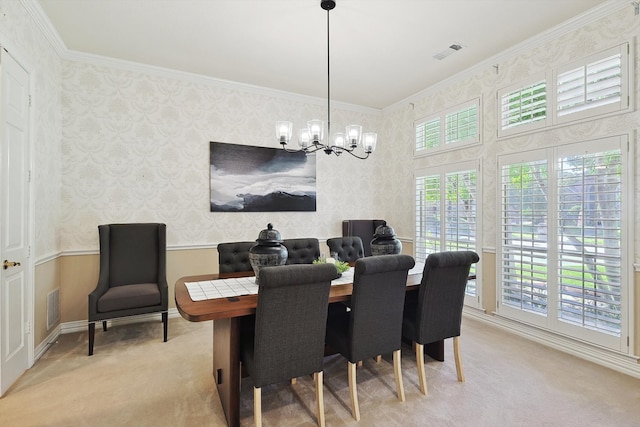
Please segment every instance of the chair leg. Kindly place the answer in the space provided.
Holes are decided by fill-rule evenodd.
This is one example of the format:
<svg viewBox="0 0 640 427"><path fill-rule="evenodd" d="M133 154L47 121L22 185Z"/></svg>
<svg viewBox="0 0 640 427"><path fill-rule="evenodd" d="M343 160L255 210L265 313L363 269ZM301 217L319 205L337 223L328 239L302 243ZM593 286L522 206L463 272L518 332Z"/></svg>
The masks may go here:
<svg viewBox="0 0 640 427"><path fill-rule="evenodd" d="M377 355L375 358L376 363L380 363L382 358L381 355Z"/></svg>
<svg viewBox="0 0 640 427"><path fill-rule="evenodd" d="M256 387L254 387L254 423L255 427L261 427L262 425L261 408L261 389Z"/></svg>
<svg viewBox="0 0 640 427"><path fill-rule="evenodd" d="M401 367L401 350L399 349L393 352L394 371L397 389L398 399L403 402L405 401L405 396L403 382Z"/></svg>
<svg viewBox="0 0 640 427"><path fill-rule="evenodd" d="M358 400L357 392L356 373L356 364L354 363L348 362L348 378L350 394L352 410L352 415L356 421L360 421L360 414Z"/></svg>
<svg viewBox="0 0 640 427"><path fill-rule="evenodd" d="M106 332L107 330L107 322L105 319L102 323L103 327L103 331Z"/></svg>
<svg viewBox="0 0 640 427"><path fill-rule="evenodd" d="M88 326L89 326L88 332L89 336L88 353L89 356L93 355L94 344L95 330L95 322L91 322Z"/></svg>
<svg viewBox="0 0 640 427"><path fill-rule="evenodd" d="M314 377L316 390L316 399L317 411L318 427L325 427L325 414L324 409L323 386L323 372L322 371L314 373Z"/></svg>
<svg viewBox="0 0 640 427"><path fill-rule="evenodd" d="M297 378L291 378L291 385L295 385L297 382Z"/></svg>
<svg viewBox="0 0 640 427"><path fill-rule="evenodd" d="M462 366L460 351L460 336L455 336L457 337L453 337L454 357L455 361L458 380L460 382L465 382L464 374Z"/></svg>
<svg viewBox="0 0 640 427"><path fill-rule="evenodd" d="M417 364L419 381L420 385L420 390L423 395L427 395L427 386L425 369L424 362L424 346L416 342L415 345L416 362Z"/></svg>
<svg viewBox="0 0 640 427"><path fill-rule="evenodd" d="M163 312L162 314L163 330L164 338L164 342L167 342L168 330L168 312Z"/></svg>

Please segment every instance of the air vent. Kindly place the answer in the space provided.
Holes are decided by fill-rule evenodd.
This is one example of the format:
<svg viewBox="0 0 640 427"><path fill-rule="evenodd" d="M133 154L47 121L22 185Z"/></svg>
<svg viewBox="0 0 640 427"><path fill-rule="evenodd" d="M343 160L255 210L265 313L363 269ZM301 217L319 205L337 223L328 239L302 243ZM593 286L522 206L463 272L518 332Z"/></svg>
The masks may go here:
<svg viewBox="0 0 640 427"><path fill-rule="evenodd" d="M459 44L454 44L456 43L452 44L446 49L433 56L433 58L440 60L442 60L447 57L453 53L462 49L462 46Z"/></svg>
<svg viewBox="0 0 640 427"><path fill-rule="evenodd" d="M54 325L58 323L60 319L60 289L56 288L47 295L47 330L51 329Z"/></svg>

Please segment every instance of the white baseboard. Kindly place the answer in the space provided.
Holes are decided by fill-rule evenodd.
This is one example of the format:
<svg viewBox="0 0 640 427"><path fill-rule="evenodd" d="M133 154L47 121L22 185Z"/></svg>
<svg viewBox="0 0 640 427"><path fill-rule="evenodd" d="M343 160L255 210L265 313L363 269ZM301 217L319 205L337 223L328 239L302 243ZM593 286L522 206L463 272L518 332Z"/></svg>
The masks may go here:
<svg viewBox="0 0 640 427"><path fill-rule="evenodd" d="M150 313L141 315L124 317L111 320L108 320L108 325L116 325L137 323L150 321L153 320L161 321L161 313ZM63 334L85 331L88 331L88 320L79 320L81 321L68 322L62 323L60 326L62 335ZM168 311L168 317L171 318L180 317L179 311L175 308L170 308Z"/></svg>
<svg viewBox="0 0 640 427"><path fill-rule="evenodd" d="M494 326L506 331L574 356L640 379L640 367L638 363L639 357L634 355L629 355L599 347L588 343L579 341L512 320L496 315L489 315L480 310L469 309L465 307L463 314L468 317Z"/></svg>

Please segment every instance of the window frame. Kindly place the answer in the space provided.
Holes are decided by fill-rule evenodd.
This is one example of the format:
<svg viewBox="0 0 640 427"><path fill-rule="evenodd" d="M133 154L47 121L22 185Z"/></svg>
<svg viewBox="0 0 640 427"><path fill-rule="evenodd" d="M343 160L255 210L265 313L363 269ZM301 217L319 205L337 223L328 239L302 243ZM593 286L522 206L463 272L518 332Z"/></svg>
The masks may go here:
<svg viewBox="0 0 640 427"><path fill-rule="evenodd" d="M497 117L498 121L497 128L497 134L498 138L505 137L522 133L534 131L548 126L551 121L549 114L549 81L552 79L550 73L543 73L532 77L524 81L519 82L503 88L497 91ZM504 118L502 106L503 106L503 99L508 96L514 94L532 86L541 81L545 81L545 118L531 122L519 123L507 128L503 128L502 123Z"/></svg>
<svg viewBox="0 0 640 427"><path fill-rule="evenodd" d="M553 83L552 104L548 109L552 110L553 124L557 125L567 123L582 121L596 117L622 113L631 110L630 90L632 85L631 81L633 74L629 64L633 63L630 59L631 54L630 43L626 42L610 48L561 66L553 70L552 85ZM620 81L621 89L620 100L614 103L610 103L600 106L586 108L580 111L559 115L558 108L558 79L560 75L569 71L582 67L587 67L615 54L620 54L620 65L621 77Z"/></svg>
<svg viewBox="0 0 640 427"><path fill-rule="evenodd" d="M446 183L443 187L448 175L471 171L475 172L475 242L473 250L479 253L482 239L482 182L481 165L479 160L474 160L452 164L442 165L434 167L417 167L414 172L414 212L416 221L414 225L414 256L417 262L424 262L426 255L423 258L418 252L418 235L419 231L418 222L421 212L418 212L418 208L417 201L418 197L417 190L417 179L435 176L439 176L440 194L439 200L442 201L446 196ZM465 294L465 305L476 308L482 308L482 261L474 265L476 275L475 284L476 293L473 295ZM439 237L437 245L438 251L442 251L447 250L447 241L445 203L440 203L439 218L445 218L445 221L439 221Z"/></svg>
<svg viewBox="0 0 640 427"><path fill-rule="evenodd" d="M631 317L633 313L633 294L634 284L633 257L634 213L633 148L629 145L630 135L624 134L609 137L572 143L525 152L501 155L498 159L499 187L496 209L500 223L497 230L496 269L497 274L496 301L496 313L501 316L537 326L549 331L602 346L623 353L628 353L632 350L627 340L634 332L634 326ZM563 253L557 244L548 244L546 248L547 270L547 306L546 315L528 310L520 310L502 302L503 279L502 271L505 248L502 234L504 230L503 190L502 169L506 166L545 160L548 172L547 177L548 200L547 213L547 242L558 242L557 224L560 210L558 195L558 184L559 180L557 163L561 157L604 152L619 148L622 162L620 200L620 253L620 315L621 319L619 336L609 334L584 326L575 325L562 320L558 314L559 306L559 257Z"/></svg>
<svg viewBox="0 0 640 427"><path fill-rule="evenodd" d="M419 157L429 155L436 153L449 151L481 143L482 115L482 107L481 98L478 97L428 116L423 117L414 121L414 156ZM451 141L447 141L447 119L450 115L463 112L471 107L475 107L476 111L476 131L474 136ZM417 136L418 127L437 120L439 123L439 140L437 146L433 147L424 146L418 149ZM460 130L460 125L456 129Z"/></svg>
<svg viewBox="0 0 640 427"><path fill-rule="evenodd" d="M597 118L621 114L634 110L634 99L631 95L634 91L634 46L632 41L626 41L593 54L548 70L544 74L540 73L535 76L508 86L498 89L496 96L496 111L498 124L496 133L499 140L508 138L513 136L536 132L542 130L549 130L556 127L588 121ZM557 85L558 76L569 70L591 65L616 53L620 53L621 63L620 67L621 73L621 92L620 101L559 116L557 109L558 100ZM514 126L508 129L502 129L502 97L507 94L516 92L529 86L540 79L543 74L546 80L546 120Z"/></svg>

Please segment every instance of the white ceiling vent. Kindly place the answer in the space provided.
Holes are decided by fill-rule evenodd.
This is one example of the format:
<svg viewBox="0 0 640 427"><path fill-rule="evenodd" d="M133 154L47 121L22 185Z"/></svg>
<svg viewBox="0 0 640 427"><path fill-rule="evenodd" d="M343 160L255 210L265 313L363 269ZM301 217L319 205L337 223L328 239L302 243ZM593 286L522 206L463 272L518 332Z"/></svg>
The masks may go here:
<svg viewBox="0 0 640 427"><path fill-rule="evenodd" d="M462 49L462 46L459 44L453 43L455 44L452 44L446 49L440 52L433 56L433 58L440 60L442 60L453 53Z"/></svg>

